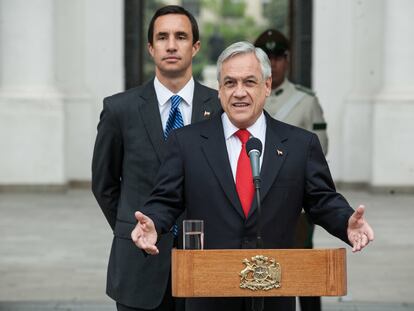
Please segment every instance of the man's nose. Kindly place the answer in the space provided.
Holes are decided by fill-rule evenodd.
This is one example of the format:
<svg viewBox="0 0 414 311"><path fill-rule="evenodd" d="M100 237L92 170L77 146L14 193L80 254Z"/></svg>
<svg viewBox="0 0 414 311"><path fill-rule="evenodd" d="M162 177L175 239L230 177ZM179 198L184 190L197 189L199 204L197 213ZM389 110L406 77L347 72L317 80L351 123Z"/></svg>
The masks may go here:
<svg viewBox="0 0 414 311"><path fill-rule="evenodd" d="M177 49L176 40L174 37L171 37L168 39L167 48L169 51L175 51Z"/></svg>
<svg viewBox="0 0 414 311"><path fill-rule="evenodd" d="M246 91L245 87L242 82L241 84L239 81L239 84L238 82L235 90L234 95L234 96L238 97L242 97L246 96Z"/></svg>

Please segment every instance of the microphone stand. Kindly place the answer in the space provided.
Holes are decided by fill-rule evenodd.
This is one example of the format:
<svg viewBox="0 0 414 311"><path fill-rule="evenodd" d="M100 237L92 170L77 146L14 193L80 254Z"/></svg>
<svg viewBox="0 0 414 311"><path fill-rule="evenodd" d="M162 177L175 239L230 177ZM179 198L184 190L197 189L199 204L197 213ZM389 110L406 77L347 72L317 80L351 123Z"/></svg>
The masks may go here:
<svg viewBox="0 0 414 311"><path fill-rule="evenodd" d="M256 248L258 249L263 248L263 241L261 235L262 226L261 213L261 204L260 187L260 183L261 181L260 176L255 176L254 179L254 184L256 192L256 198L257 208L258 218L256 244ZM252 298L252 311L262 311L264 308L264 299L263 297L259 297L257 298Z"/></svg>
<svg viewBox="0 0 414 311"><path fill-rule="evenodd" d="M261 209L260 182L261 182L260 177L255 177L254 180L254 184L256 192L256 199L258 216L257 235L256 248L259 248L257 249L263 248L263 241L261 235L262 226L261 215Z"/></svg>

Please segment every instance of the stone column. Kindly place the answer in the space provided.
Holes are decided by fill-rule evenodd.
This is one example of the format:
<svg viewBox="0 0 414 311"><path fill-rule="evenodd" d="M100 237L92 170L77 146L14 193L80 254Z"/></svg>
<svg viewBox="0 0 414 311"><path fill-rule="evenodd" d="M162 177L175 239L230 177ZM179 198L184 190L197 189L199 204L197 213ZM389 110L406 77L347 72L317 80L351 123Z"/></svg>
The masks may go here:
<svg viewBox="0 0 414 311"><path fill-rule="evenodd" d="M0 134L1 150L0 155L0 186L15 185L62 185L66 182L64 166L64 109L61 96L55 85L55 49L54 0L0 0Z"/></svg>
<svg viewBox="0 0 414 311"><path fill-rule="evenodd" d="M385 0L384 18L383 63L383 82L382 87L375 100L373 126L372 185L376 187L414 189L414 74L414 64L413 60L414 50L414 21L412 17L414 10L414 2L409 0L401 0L397 2L389 0Z"/></svg>
<svg viewBox="0 0 414 311"><path fill-rule="evenodd" d="M353 9L352 24L353 28L352 37L352 44L348 56L352 61L351 73L352 88L344 103L342 152L342 176L341 180L345 183L369 185L371 181L372 167L372 160L375 155L372 150L372 139L373 105L376 94L381 84L382 79L383 19L384 4L382 0L362 0L353 2Z"/></svg>

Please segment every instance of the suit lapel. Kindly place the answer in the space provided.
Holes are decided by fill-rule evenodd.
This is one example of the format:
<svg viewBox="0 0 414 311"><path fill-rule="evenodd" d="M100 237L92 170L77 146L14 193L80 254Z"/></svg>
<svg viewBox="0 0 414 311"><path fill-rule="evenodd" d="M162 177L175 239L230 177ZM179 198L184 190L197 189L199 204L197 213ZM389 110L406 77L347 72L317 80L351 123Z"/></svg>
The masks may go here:
<svg viewBox="0 0 414 311"><path fill-rule="evenodd" d="M206 130L200 134L204 139L202 146L202 150L207 160L229 201L243 219L245 218L235 185L228 157L227 148L225 143L222 123L220 113L208 123L209 127L204 129ZM277 122L265 113L267 125L266 134L266 144L264 152L261 173L261 200L263 201L275 181L280 170L288 154L288 150L283 143L287 138L277 132ZM248 217L257 209L257 202L254 200L251 208Z"/></svg>
<svg viewBox="0 0 414 311"><path fill-rule="evenodd" d="M158 102L153 84L153 79L144 86L141 95L142 102L139 106L140 113L145 127L152 144L159 159L161 161L164 156L165 150L165 144L164 140L162 124L159 110L158 106Z"/></svg>
<svg viewBox="0 0 414 311"><path fill-rule="evenodd" d="M245 218L237 193L230 165L226 146L221 118L221 114L217 114L208 125L205 131L201 132L201 135L204 141L201 147L206 159L218 180L225 194L233 206L242 218Z"/></svg>
<svg viewBox="0 0 414 311"><path fill-rule="evenodd" d="M192 123L208 119L215 113L217 109L214 104L215 99L211 97L210 93L208 93L206 88L196 81L195 81L193 101L191 124Z"/></svg>
<svg viewBox="0 0 414 311"><path fill-rule="evenodd" d="M262 165L261 172L261 201L263 201L268 193L272 185L275 181L278 174L288 154L288 150L287 149L282 142L287 139L277 132L277 128L276 121L274 120L265 113L267 126L266 127L266 139ZM251 208L248 217L257 209L257 205L256 201L254 201Z"/></svg>
<svg viewBox="0 0 414 311"><path fill-rule="evenodd" d="M144 85L140 96L142 100L139 106L139 108L143 122L156 153L160 161L161 161L166 153L163 132L162 123L158 106L158 102L153 84L153 79ZM191 123L192 123L207 119L217 111L214 104L214 100L202 85L195 80L193 103L192 118Z"/></svg>

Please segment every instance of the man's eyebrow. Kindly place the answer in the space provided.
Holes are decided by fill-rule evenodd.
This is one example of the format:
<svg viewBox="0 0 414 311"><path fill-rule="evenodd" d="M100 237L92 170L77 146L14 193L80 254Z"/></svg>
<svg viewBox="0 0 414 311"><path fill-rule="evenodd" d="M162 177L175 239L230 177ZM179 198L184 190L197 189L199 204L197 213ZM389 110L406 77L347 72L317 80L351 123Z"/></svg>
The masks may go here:
<svg viewBox="0 0 414 311"><path fill-rule="evenodd" d="M258 79L255 75L252 75L248 76L242 79L244 80L251 79L258 80Z"/></svg>
<svg viewBox="0 0 414 311"><path fill-rule="evenodd" d="M168 34L169 33L165 31L162 31L158 32L154 35L159 36L167 36Z"/></svg>
<svg viewBox="0 0 414 311"><path fill-rule="evenodd" d="M230 76L225 76L224 75L223 80L235 80L235 78Z"/></svg>
<svg viewBox="0 0 414 311"><path fill-rule="evenodd" d="M186 32L182 31L179 31L175 32L175 35L183 35L187 36L190 35Z"/></svg>

